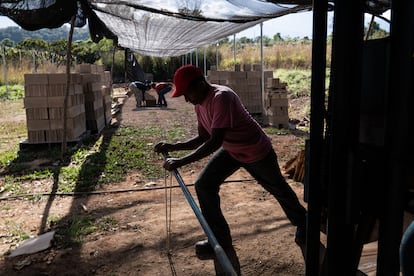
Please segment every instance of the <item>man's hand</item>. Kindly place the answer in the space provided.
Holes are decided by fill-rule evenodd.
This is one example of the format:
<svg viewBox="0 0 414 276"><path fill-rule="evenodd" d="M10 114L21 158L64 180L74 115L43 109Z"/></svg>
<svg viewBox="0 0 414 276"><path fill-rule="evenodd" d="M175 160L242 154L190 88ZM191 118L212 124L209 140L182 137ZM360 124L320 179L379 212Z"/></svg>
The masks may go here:
<svg viewBox="0 0 414 276"><path fill-rule="evenodd" d="M166 170L170 171L173 170L182 166L182 160L179 158L167 158L164 163L163 166Z"/></svg>
<svg viewBox="0 0 414 276"><path fill-rule="evenodd" d="M173 150L173 145L169 143L161 142L157 144L154 147L154 151L158 153L165 152L169 152Z"/></svg>

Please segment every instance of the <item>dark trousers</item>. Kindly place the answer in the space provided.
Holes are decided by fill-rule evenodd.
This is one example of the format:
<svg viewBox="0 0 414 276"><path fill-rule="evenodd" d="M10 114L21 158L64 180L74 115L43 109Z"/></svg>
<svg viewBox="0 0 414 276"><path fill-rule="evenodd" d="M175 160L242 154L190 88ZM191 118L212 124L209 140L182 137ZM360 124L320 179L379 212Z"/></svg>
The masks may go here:
<svg viewBox="0 0 414 276"><path fill-rule="evenodd" d="M171 91L172 89L172 87L165 87L161 89L158 93L158 99L157 103L158 105L162 105L167 106L167 102L165 96L165 94Z"/></svg>
<svg viewBox="0 0 414 276"><path fill-rule="evenodd" d="M286 215L293 225L303 227L306 225L306 210L300 203L295 193L285 180L281 173L277 160L277 156L273 149L269 153L265 158L257 162L249 164L241 163L232 158L226 151L220 149L214 155L205 168L198 177L195 184L196 191L202 213L218 241L222 247L231 246L232 240L230 230L221 210L220 203L219 189L224 180L231 175L237 170L242 167L248 171L266 190L276 198Z"/></svg>

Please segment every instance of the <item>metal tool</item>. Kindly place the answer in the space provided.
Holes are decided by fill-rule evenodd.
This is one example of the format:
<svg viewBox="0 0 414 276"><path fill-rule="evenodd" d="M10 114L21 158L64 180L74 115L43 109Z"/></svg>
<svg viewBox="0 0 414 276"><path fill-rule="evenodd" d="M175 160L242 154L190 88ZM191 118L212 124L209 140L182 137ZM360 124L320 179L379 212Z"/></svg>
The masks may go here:
<svg viewBox="0 0 414 276"><path fill-rule="evenodd" d="M237 274L234 269L229 259L215 237L214 234L208 224L197 205L195 201L183 180L177 169L173 169L172 171L184 194L186 198L194 212L204 231L207 236L210 243L215 253L217 259L220 263L224 270L226 275L237 276ZM170 157L167 152L161 152L165 159Z"/></svg>

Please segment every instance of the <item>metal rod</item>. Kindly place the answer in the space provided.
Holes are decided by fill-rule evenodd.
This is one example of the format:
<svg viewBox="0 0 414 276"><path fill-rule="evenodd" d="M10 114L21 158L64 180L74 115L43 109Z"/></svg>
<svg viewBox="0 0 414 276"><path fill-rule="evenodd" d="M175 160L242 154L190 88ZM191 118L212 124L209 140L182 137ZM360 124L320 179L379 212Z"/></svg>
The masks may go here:
<svg viewBox="0 0 414 276"><path fill-rule="evenodd" d="M193 210L203 229L208 238L209 242L214 250L216 257L222 266L226 274L227 275L238 276L234 269L229 259L215 237L214 234L208 224L197 205L190 192L184 182L182 178L177 169L173 169L172 171L177 181L181 187L184 194L188 202ZM165 159L169 157L168 152L161 152Z"/></svg>

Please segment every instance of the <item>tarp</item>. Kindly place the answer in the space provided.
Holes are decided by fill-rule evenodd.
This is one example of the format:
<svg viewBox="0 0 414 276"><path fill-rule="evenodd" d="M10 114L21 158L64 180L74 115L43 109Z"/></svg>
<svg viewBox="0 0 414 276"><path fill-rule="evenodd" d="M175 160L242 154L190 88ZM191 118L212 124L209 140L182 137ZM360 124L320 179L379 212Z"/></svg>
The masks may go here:
<svg viewBox="0 0 414 276"><path fill-rule="evenodd" d="M139 81L144 82L146 79L145 73L140 65L133 52L126 48L125 53L125 57L127 79L130 81Z"/></svg>
<svg viewBox="0 0 414 276"><path fill-rule="evenodd" d="M6 0L0 2L0 14L8 16L24 29L35 30L42 28L56 28L69 21L72 16L76 14L76 26L81 27L88 22L92 40L98 41L104 37L116 39L119 46L147 56L178 56L193 51L198 48L210 45L221 39L246 29L266 20L294 12L309 10L311 5L284 5L258 0L113 0Z"/></svg>
<svg viewBox="0 0 414 276"><path fill-rule="evenodd" d="M75 26L80 27L88 23L92 40L96 42L105 37L115 39L119 46L147 56L178 56L212 44L221 39L237 33L264 21L292 13L311 10L313 0L168 0L0 0L0 15L4 15L12 19L23 28L29 30L35 30L43 28L55 28L70 21L72 16L76 15ZM380 14L390 7L390 0L364 0L366 12Z"/></svg>

